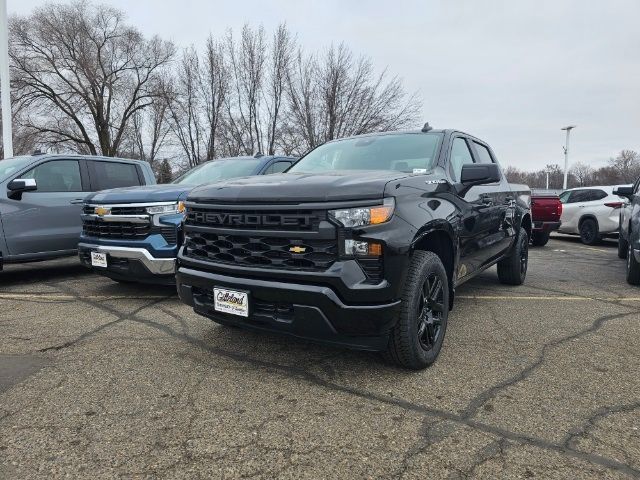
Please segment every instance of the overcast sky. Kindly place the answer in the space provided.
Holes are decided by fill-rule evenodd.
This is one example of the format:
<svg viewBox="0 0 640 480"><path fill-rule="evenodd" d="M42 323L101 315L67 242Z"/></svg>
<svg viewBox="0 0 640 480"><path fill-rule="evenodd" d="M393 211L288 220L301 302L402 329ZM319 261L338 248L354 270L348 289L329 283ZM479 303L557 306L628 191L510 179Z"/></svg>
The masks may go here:
<svg viewBox="0 0 640 480"><path fill-rule="evenodd" d="M622 149L640 149L640 0L572 1L506 1L473 0L369 1L327 0L315 2L299 0L260 1L256 0L227 1L183 0L176 2L157 0L112 0L105 2L126 11L130 22L147 34L158 34L182 46L202 46L208 34L221 35L229 28L240 29L244 23L263 25L269 32L284 20L306 50L317 50L343 41L357 53L371 57L377 69L387 67L391 73L401 77L408 92L417 92L423 100L423 119L437 128L456 128L480 137L492 145L502 164L537 170L548 163L563 163L564 134L559 128L568 124L578 125L572 133L570 163L578 161L600 166ZM7 0L9 13L26 14L45 1L39 0Z"/></svg>

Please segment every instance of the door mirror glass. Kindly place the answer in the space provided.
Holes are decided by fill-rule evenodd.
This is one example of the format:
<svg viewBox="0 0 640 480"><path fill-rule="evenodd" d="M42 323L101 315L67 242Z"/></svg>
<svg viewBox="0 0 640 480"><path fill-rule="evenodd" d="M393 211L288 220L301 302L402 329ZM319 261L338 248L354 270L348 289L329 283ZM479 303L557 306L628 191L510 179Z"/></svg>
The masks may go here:
<svg viewBox="0 0 640 480"><path fill-rule="evenodd" d="M465 186L481 185L500 182L501 178L499 169L497 164L466 164L462 166L460 178L461 183Z"/></svg>
<svg viewBox="0 0 640 480"><path fill-rule="evenodd" d="M632 199L633 195L634 195L633 190L633 186L622 186L614 188L613 193L614 195L618 195L618 196L630 199Z"/></svg>
<svg viewBox="0 0 640 480"><path fill-rule="evenodd" d="M33 191L37 190L37 184L35 179L31 179L27 178L28 179L15 179L10 182L7 186L8 190L16 193L21 192Z"/></svg>

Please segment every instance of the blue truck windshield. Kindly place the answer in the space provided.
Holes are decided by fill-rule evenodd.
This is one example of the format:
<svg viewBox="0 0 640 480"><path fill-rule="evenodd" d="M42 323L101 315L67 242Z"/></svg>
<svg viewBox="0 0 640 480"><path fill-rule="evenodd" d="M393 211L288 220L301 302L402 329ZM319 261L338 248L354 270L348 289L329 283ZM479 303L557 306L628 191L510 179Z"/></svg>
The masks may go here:
<svg viewBox="0 0 640 480"><path fill-rule="evenodd" d="M225 159L223 160L213 160L196 167L189 171L179 178L174 181L175 184L194 185L200 185L233 178L251 175L261 161L260 159Z"/></svg>

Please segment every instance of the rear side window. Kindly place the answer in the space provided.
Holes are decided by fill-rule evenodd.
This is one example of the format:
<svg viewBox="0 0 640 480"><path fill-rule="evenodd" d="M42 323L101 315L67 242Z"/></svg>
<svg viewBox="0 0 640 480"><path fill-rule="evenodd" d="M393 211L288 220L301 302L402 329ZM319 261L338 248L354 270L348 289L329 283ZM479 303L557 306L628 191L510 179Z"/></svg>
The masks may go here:
<svg viewBox="0 0 640 480"><path fill-rule="evenodd" d="M83 190L82 185L79 164L77 160L56 160L40 164L19 177L21 178L30 179L35 179L37 187L36 192L79 192Z"/></svg>
<svg viewBox="0 0 640 480"><path fill-rule="evenodd" d="M607 197L608 195L605 191L595 189L597 190L590 190L589 200L587 201L595 201L603 199Z"/></svg>
<svg viewBox="0 0 640 480"><path fill-rule="evenodd" d="M126 163L102 161L90 161L91 175L93 189L98 190L102 190L122 187L137 186L141 185L137 170L135 165Z"/></svg>
<svg viewBox="0 0 640 480"><path fill-rule="evenodd" d="M575 190L571 192L571 194L567 203L575 203L588 201L589 195L589 191L587 190Z"/></svg>
<svg viewBox="0 0 640 480"><path fill-rule="evenodd" d="M484 145L474 142L474 144L478 157L479 163L486 164L494 163L494 162L488 149Z"/></svg>
<svg viewBox="0 0 640 480"><path fill-rule="evenodd" d="M459 137L454 139L451 152L451 160L450 160L453 178L457 182L459 182L461 177L461 171L464 164L472 164L474 161L466 141L463 138Z"/></svg>
<svg viewBox="0 0 640 480"><path fill-rule="evenodd" d="M572 192L568 203L577 203L584 202L597 201L605 198L608 196L607 193L602 190L596 189L585 189L581 190L576 190Z"/></svg>

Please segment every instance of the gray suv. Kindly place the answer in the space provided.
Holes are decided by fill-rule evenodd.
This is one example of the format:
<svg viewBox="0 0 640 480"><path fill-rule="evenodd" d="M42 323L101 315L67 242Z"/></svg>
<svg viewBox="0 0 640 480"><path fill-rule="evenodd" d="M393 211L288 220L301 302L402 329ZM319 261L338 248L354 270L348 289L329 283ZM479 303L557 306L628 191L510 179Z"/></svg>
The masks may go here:
<svg viewBox="0 0 640 480"><path fill-rule="evenodd" d="M155 184L155 178L149 164L143 161L105 157L51 154L37 154L30 156L23 156L0 160L0 270L4 264L42 260L76 254L81 228L81 212L83 199L90 193L106 189Z"/></svg>

